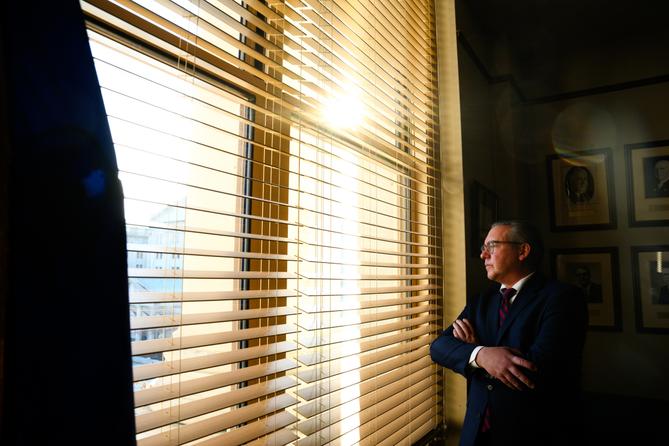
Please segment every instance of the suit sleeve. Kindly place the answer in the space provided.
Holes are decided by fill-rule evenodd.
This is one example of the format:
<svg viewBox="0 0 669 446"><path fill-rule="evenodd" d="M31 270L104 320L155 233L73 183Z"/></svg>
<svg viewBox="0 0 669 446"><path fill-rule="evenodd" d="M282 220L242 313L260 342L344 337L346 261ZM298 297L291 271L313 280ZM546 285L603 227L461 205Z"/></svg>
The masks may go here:
<svg viewBox="0 0 669 446"><path fill-rule="evenodd" d="M476 345L464 342L454 337L453 332L453 325L451 324L448 328L441 333L437 339L433 341L430 347L430 353L431 357L434 362L452 370L453 371L467 377L470 370L467 368L470 356ZM466 318L470 320L468 307L467 306L458 317L458 319Z"/></svg>

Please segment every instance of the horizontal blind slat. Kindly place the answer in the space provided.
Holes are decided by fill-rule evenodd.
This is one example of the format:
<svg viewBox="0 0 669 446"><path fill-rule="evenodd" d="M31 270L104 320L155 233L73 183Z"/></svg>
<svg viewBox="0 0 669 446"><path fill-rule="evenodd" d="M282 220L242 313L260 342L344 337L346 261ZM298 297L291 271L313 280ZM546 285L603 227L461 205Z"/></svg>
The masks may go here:
<svg viewBox="0 0 669 446"><path fill-rule="evenodd" d="M250 442L246 443L247 446L282 446L287 445L293 442L299 438L292 430L288 429L282 429L265 436Z"/></svg>
<svg viewBox="0 0 669 446"><path fill-rule="evenodd" d="M265 309L228 311L224 312L191 314L180 314L156 316L141 316L131 317L131 329L141 329L178 326L185 326L197 324L237 321L264 318L273 318L298 314L297 310L289 307L275 307Z"/></svg>
<svg viewBox="0 0 669 446"><path fill-rule="evenodd" d="M245 252L235 251L221 251L217 250L167 246L150 245L146 245L134 243L128 243L127 250L134 252L171 254L216 257L254 259L294 261L298 260L295 256L278 254Z"/></svg>
<svg viewBox="0 0 669 446"><path fill-rule="evenodd" d="M387 299L361 299L330 302L332 301L321 302L317 302L313 299L304 299L298 302L298 309L304 313L323 313L333 311L342 311L368 309L401 305L408 305L440 300L442 298L435 294L427 293L417 295Z"/></svg>
<svg viewBox="0 0 669 446"><path fill-rule="evenodd" d="M293 290L280 289L282 290L273 290L247 290L225 291L202 291L198 292L194 291L190 292L186 291L182 292L154 292L130 291L130 303L148 303L171 302L189 302L212 301L223 301L236 300L278 298L292 297L296 296L296 292Z"/></svg>
<svg viewBox="0 0 669 446"><path fill-rule="evenodd" d="M374 294L388 294L401 293L416 292L434 290L438 290L442 287L436 284L425 284L423 285L407 285L384 287L367 287L351 289L350 287L343 287L339 288L332 286L324 290L319 290L312 288L297 290L300 294L312 297L321 296L330 296L345 295L358 296Z"/></svg>
<svg viewBox="0 0 669 446"><path fill-rule="evenodd" d="M349 327L354 329L359 327L361 324L365 324L403 317L410 316L437 310L437 306L428 304L409 307L397 310L392 310L378 311L377 307L374 312L370 313L366 312L362 313L358 310L341 311L337 312L330 317L325 313L317 313L311 318L303 314L299 319L297 325L301 328L309 330L309 334L314 334L313 330L321 330L333 328ZM420 324L426 321L416 321ZM403 324L406 320L398 323ZM397 327L397 325L392 325L392 327ZM379 325L375 328L383 326Z"/></svg>

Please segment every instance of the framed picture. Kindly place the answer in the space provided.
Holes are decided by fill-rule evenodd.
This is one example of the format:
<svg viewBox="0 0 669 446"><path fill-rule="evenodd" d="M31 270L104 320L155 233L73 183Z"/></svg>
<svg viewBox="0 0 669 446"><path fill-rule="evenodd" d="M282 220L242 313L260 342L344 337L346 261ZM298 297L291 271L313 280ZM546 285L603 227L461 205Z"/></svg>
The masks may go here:
<svg viewBox="0 0 669 446"><path fill-rule="evenodd" d="M573 155L550 155L547 159L547 163L549 183L549 197L551 216L551 230L556 231L612 229L616 228L616 211L615 207L611 149L603 148L580 152Z"/></svg>
<svg viewBox="0 0 669 446"><path fill-rule="evenodd" d="M480 254L480 248L484 242L491 225L499 218L499 200L496 194L479 183L474 180L471 190L471 226L472 230L470 246L471 255L478 257Z"/></svg>
<svg viewBox="0 0 669 446"><path fill-rule="evenodd" d="M656 226L669 224L669 140L641 143L625 145L627 164L629 220L631 226Z"/></svg>
<svg viewBox="0 0 669 446"><path fill-rule="evenodd" d="M632 256L634 284L634 293L636 316L636 328L638 332L669 333L669 244L660 246L639 246L631 248Z"/></svg>
<svg viewBox="0 0 669 446"><path fill-rule="evenodd" d="M564 282L571 283L582 289L587 301L589 317L589 329L601 331L622 331L620 285L618 259L618 249L614 247L597 248L569 249L551 250L551 257L552 269L556 278Z"/></svg>

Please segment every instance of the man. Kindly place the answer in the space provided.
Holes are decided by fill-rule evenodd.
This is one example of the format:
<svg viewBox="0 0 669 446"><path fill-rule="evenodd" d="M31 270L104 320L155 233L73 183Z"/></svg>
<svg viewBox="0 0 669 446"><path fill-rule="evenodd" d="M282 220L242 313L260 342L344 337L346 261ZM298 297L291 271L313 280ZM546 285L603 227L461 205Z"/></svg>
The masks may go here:
<svg viewBox="0 0 669 446"><path fill-rule="evenodd" d="M576 278L576 284L582 291L585 297L587 303L602 303L603 299L602 286L599 284L591 281L591 274L589 268L583 266L579 266L574 271Z"/></svg>
<svg viewBox="0 0 669 446"><path fill-rule="evenodd" d="M460 446L483 445L528 445L571 444L578 441L577 433L580 419L580 382L583 346L587 324L587 307L581 291L574 286L547 279L538 271L543 249L539 233L533 226L519 221L506 221L493 223L480 252L489 278L498 283L469 302L459 317L432 344L430 349L432 360L468 378L468 403L460 440ZM502 291L508 299L503 301Z"/></svg>
<svg viewBox="0 0 669 446"><path fill-rule="evenodd" d="M657 273L658 281L657 279L658 286L653 289L654 298L651 303L664 305L669 304L669 273Z"/></svg>
<svg viewBox="0 0 669 446"><path fill-rule="evenodd" d="M566 193L570 201L575 204L586 203L592 199L594 194L594 183L591 172L584 166L571 166L565 176Z"/></svg>
<svg viewBox="0 0 669 446"><path fill-rule="evenodd" d="M665 197L669 196L669 159L663 159L656 160L653 167L655 179L656 181L653 187L651 196L656 197Z"/></svg>

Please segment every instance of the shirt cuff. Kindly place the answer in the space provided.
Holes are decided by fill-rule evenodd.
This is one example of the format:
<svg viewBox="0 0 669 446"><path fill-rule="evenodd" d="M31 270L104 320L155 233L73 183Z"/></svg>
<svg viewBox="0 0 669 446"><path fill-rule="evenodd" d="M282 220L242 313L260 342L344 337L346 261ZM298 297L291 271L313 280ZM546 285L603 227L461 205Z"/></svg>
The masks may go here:
<svg viewBox="0 0 669 446"><path fill-rule="evenodd" d="M472 352L470 356L469 363L469 365L475 368L480 368L480 366L476 363L475 359L478 353L483 347L484 346L477 346Z"/></svg>

